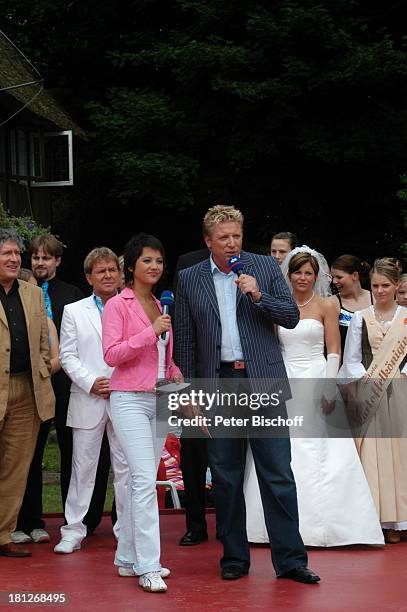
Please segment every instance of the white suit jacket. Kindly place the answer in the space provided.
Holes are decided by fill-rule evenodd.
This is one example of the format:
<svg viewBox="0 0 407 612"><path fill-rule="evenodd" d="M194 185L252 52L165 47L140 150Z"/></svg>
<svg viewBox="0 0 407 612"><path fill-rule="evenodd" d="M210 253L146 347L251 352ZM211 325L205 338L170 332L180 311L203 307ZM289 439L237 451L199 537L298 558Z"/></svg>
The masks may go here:
<svg viewBox="0 0 407 612"><path fill-rule="evenodd" d="M67 425L71 427L89 429L97 426L103 417L109 405L109 401L89 392L96 378L102 376L110 378L113 369L106 364L103 357L101 316L92 295L81 300L65 306L62 321L60 335L60 358L63 369L72 381L70 392L67 420Z"/></svg>

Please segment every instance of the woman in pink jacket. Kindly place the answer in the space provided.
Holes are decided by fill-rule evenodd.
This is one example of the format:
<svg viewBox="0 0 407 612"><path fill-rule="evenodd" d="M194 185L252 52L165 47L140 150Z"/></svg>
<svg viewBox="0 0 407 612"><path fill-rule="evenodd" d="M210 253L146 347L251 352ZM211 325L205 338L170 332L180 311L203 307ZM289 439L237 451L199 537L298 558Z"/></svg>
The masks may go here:
<svg viewBox="0 0 407 612"><path fill-rule="evenodd" d="M173 341L170 316L162 313L160 303L152 294L152 290L163 274L164 262L164 251L161 242L153 236L139 233L126 244L124 256L125 289L106 303L103 314L103 348L105 361L114 368L110 383L110 400L112 421L129 466L129 477L127 502L121 526L115 561L121 576L139 576L139 584L145 590L151 592L163 592L168 588L162 578L168 575L170 571L160 565L160 545L159 518L156 491L156 474L165 438L156 436L156 396L154 389L159 379L182 380L182 376L172 359ZM168 332L165 340L161 339L162 332Z"/></svg>

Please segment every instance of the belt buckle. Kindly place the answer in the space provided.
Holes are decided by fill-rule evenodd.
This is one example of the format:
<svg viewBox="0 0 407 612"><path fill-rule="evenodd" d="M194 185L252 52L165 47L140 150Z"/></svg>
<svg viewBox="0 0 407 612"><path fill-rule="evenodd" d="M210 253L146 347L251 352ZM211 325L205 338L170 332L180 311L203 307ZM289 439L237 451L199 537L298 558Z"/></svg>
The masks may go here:
<svg viewBox="0 0 407 612"><path fill-rule="evenodd" d="M234 360L233 368L236 370L244 370L245 368L245 362L241 360L236 360L235 362Z"/></svg>

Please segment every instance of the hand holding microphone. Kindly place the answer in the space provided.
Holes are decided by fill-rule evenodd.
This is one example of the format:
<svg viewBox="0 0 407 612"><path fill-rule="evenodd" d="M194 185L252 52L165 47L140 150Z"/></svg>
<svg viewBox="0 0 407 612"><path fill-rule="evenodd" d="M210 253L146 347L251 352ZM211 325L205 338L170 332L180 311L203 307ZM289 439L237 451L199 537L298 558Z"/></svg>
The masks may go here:
<svg viewBox="0 0 407 612"><path fill-rule="evenodd" d="M162 315L156 319L153 325L155 331L157 336L161 335L161 339L165 341L167 338L167 333L171 326L171 319L168 313L170 308L174 303L174 293L168 290L164 290L160 297L160 301L162 308Z"/></svg>
<svg viewBox="0 0 407 612"><path fill-rule="evenodd" d="M164 341L166 338L166 334L171 326L171 320L170 315L166 314L167 315L161 315L153 322L152 326L157 337L160 336Z"/></svg>
<svg viewBox="0 0 407 612"><path fill-rule="evenodd" d="M243 264L239 256L232 256L228 261L228 265L230 270L236 273L238 277L236 283L242 293L250 298L252 302L258 302L261 297L261 293L258 287L255 277L243 273Z"/></svg>

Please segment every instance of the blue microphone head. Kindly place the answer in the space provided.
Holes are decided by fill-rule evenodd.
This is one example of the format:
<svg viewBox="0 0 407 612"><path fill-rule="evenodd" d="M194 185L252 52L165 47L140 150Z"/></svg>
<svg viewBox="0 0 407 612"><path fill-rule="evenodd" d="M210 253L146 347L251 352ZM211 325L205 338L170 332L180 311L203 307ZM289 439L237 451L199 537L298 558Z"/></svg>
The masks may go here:
<svg viewBox="0 0 407 612"><path fill-rule="evenodd" d="M243 270L243 264L240 258L241 257L237 255L230 258L228 261L229 270L232 271L237 274Z"/></svg>
<svg viewBox="0 0 407 612"><path fill-rule="evenodd" d="M172 306L174 303L174 295L172 291L168 290L164 290L161 294L160 299L161 306Z"/></svg>

